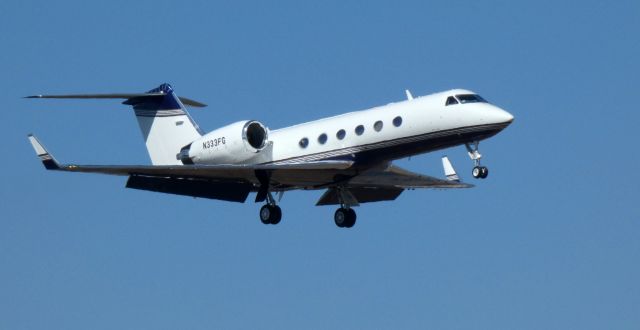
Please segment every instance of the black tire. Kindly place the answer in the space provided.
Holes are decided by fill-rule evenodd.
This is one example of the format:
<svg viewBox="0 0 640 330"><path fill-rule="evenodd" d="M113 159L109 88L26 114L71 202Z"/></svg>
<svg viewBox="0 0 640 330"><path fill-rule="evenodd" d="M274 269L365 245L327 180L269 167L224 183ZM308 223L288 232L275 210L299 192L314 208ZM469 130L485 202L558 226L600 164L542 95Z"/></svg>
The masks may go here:
<svg viewBox="0 0 640 330"><path fill-rule="evenodd" d="M357 216L356 211L351 208L347 210L347 220L348 220L345 226L346 228L350 228L354 226L356 222Z"/></svg>
<svg viewBox="0 0 640 330"><path fill-rule="evenodd" d="M260 219L263 224L270 224L271 222L271 218L273 215L273 210L271 206L267 204L261 207L259 214Z"/></svg>
<svg viewBox="0 0 640 330"><path fill-rule="evenodd" d="M282 215L282 212L280 207L276 205L277 206L272 206L272 210L273 210L272 216L270 220L270 223L274 225L280 223Z"/></svg>
<svg viewBox="0 0 640 330"><path fill-rule="evenodd" d="M348 215L347 210L343 208L340 208L335 211L334 216L334 221L337 226L341 228L345 227L348 222Z"/></svg>
<svg viewBox="0 0 640 330"><path fill-rule="evenodd" d="M482 177L482 168L478 166L475 166L472 170L472 176L477 179Z"/></svg>
<svg viewBox="0 0 640 330"><path fill-rule="evenodd" d="M487 178L487 177L489 173L488 168L486 167L481 167L481 176L479 176L483 179Z"/></svg>

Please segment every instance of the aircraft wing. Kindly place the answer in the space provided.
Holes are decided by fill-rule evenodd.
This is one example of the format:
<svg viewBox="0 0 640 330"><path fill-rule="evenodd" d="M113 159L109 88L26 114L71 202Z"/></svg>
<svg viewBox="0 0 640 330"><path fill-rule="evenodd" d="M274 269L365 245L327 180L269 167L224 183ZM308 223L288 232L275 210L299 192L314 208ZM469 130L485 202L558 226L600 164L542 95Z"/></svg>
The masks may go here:
<svg viewBox="0 0 640 330"><path fill-rule="evenodd" d="M374 170L365 172L355 177L349 181L349 186L360 187L362 186L389 187L405 189L424 188L439 188L443 189L452 188L470 188L474 185L458 182L460 181L440 179L433 177L412 172L397 166L392 165L383 170Z"/></svg>
<svg viewBox="0 0 640 330"><path fill-rule="evenodd" d="M357 173L352 161L322 161L291 164L217 165L174 165L158 166L136 165L87 165L59 164L34 135L29 135L30 142L46 168L50 170L85 173L96 173L129 177L126 187L136 189L238 202L244 202L250 192L257 191L256 201L264 200L268 188L272 190L284 190L302 188L314 188L329 187L316 205L340 204L339 200L349 200L351 205L362 203L396 199L405 189L424 188L468 188L474 185L461 183L457 180L445 180L412 172L393 165L383 169L373 169ZM344 189L335 187L339 182Z"/></svg>
<svg viewBox="0 0 640 330"><path fill-rule="evenodd" d="M474 185L459 182L457 179L451 179L445 180L412 172L397 166L391 165L385 169L373 170L367 171L356 176L349 180L345 188L343 190L333 187L328 189L315 205L331 205L340 204L340 200L346 201L350 205L354 206L360 203L395 200L405 189L426 188L446 189L453 188L470 188ZM445 173L449 172L449 167L453 171L449 161L443 158L443 164L445 164Z"/></svg>
<svg viewBox="0 0 640 330"><path fill-rule="evenodd" d="M353 163L349 161L320 161L316 162L311 162L295 164L273 165L178 165L159 166L135 165L88 165L58 164L56 168L48 168L50 169L70 172L89 173L94 173L123 176L130 175L159 176L176 177L192 177L226 179L236 179L240 177L245 177L247 173L253 173L256 171L281 171L292 172L304 170L341 170L349 168Z"/></svg>
<svg viewBox="0 0 640 330"><path fill-rule="evenodd" d="M276 190L321 186L355 175L351 161L323 161L277 165L271 164L239 165L175 165L157 166L135 165L86 165L60 164L44 147L35 136L29 134L29 139L34 149L46 168L50 170L85 173L94 173L123 176L129 176L126 187L137 189L191 196L240 202L244 202L250 192L264 190L259 199L264 198L265 188L270 185Z"/></svg>

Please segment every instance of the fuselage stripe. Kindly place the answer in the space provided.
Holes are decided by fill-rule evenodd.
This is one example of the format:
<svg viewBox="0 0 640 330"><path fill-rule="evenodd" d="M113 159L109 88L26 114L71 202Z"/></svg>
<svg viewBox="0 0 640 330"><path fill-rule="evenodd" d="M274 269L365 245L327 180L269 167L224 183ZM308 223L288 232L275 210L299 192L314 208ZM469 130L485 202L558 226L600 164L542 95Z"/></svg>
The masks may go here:
<svg viewBox="0 0 640 330"><path fill-rule="evenodd" d="M153 110L139 109L135 109L135 115L139 117L165 117L176 116L185 115L186 113L182 109L162 110Z"/></svg>
<svg viewBox="0 0 640 330"><path fill-rule="evenodd" d="M264 164L288 164L314 161L347 155L355 154L360 152L383 148L409 143L430 140L436 138L447 136L474 132L493 129L502 129L509 124L491 124L489 125L479 125L447 130L432 132L413 136L405 137L368 144L360 145L317 153L293 157L286 159L269 162Z"/></svg>

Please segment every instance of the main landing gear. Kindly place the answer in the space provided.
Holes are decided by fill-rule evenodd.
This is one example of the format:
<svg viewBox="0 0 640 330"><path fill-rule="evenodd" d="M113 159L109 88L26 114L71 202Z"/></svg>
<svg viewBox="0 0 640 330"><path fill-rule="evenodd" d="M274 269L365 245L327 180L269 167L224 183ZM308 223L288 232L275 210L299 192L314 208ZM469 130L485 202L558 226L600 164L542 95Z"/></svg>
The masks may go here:
<svg viewBox="0 0 640 330"><path fill-rule="evenodd" d="M357 216L355 210L353 210L352 206L357 206L359 205L356 198L345 187L339 186L337 189L338 199L341 207L337 209L334 214L334 221L337 226L341 228L350 228L355 225Z"/></svg>
<svg viewBox="0 0 640 330"><path fill-rule="evenodd" d="M351 208L341 207L335 211L334 216L334 221L337 226L341 228L350 228L355 225L357 216L355 211Z"/></svg>
<svg viewBox="0 0 640 330"><path fill-rule="evenodd" d="M478 150L479 145L479 141L475 141L472 143L466 143L465 145L468 152L469 156L474 162L474 166L472 170L472 174L474 178L479 179L483 179L487 178L489 172L487 167L481 166L480 161L482 157Z"/></svg>
<svg viewBox="0 0 640 330"><path fill-rule="evenodd" d="M275 200L269 191L267 195L267 204L263 206L260 210L260 219L263 224L273 224L273 225L277 224L281 221L282 213L281 208L277 205Z"/></svg>
<svg viewBox="0 0 640 330"><path fill-rule="evenodd" d="M334 221L337 226L341 228L350 228L355 225L357 216L355 211L351 206L358 206L358 202L348 190L342 187L338 187L338 197L340 204L340 208L337 209L334 214ZM262 199L266 200L266 204L261 207L259 214L261 222L266 225L270 224L274 225L280 223L282 216L282 212L271 192L267 192ZM282 197L282 192L279 193L278 200Z"/></svg>

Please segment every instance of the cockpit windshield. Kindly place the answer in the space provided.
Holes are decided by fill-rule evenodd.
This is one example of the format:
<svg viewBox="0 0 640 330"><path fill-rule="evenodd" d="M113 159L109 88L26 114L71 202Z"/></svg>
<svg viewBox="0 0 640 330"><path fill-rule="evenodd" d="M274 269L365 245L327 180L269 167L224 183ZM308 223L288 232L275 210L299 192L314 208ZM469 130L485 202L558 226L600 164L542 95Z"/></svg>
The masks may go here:
<svg viewBox="0 0 640 330"><path fill-rule="evenodd" d="M480 102L483 103L489 103L484 99L476 94L460 94L456 95L456 97L459 101L461 104L472 103L476 103Z"/></svg>
<svg viewBox="0 0 640 330"><path fill-rule="evenodd" d="M449 96L446 101L445 106L447 106L456 104L460 103L452 96Z"/></svg>

